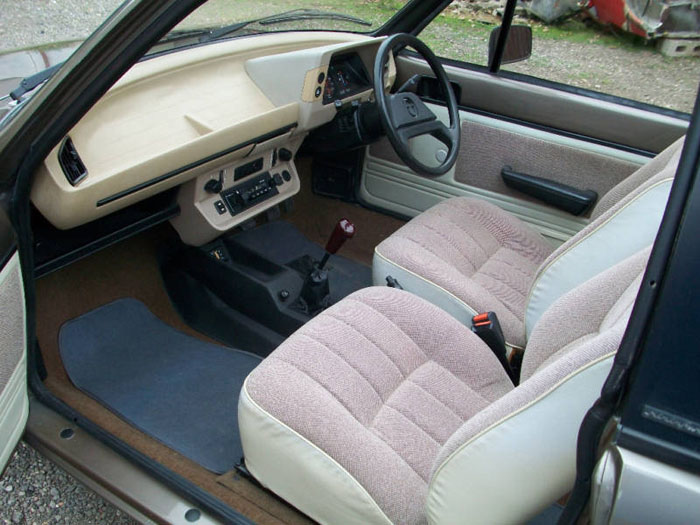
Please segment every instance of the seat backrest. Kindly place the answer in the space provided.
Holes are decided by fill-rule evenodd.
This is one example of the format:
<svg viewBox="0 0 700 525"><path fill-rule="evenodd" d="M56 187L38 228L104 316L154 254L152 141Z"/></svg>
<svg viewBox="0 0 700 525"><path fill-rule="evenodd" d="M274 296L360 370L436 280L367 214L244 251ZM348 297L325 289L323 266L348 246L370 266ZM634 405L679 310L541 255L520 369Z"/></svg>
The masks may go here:
<svg viewBox="0 0 700 525"><path fill-rule="evenodd" d="M456 523L466 520L477 523L509 523L525 521L570 490L575 476L576 438L582 419L599 394L625 330L650 251L647 247L561 296L542 316L534 328L525 352L519 385L465 422L444 444L434 464L426 502L426 512L430 523Z"/></svg>
<svg viewBox="0 0 700 525"><path fill-rule="evenodd" d="M525 315L526 338L529 338L537 321L555 300L573 288L653 242L659 227L666 205L680 157L684 140L681 138L602 197L592 212L592 222L551 254L539 268L531 285Z"/></svg>

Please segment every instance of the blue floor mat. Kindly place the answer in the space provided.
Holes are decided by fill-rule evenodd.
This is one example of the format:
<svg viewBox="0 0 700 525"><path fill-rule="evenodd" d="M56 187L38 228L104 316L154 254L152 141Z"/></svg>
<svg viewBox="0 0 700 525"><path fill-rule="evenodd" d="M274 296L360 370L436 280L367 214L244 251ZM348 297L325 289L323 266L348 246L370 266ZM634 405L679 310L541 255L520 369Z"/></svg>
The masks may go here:
<svg viewBox="0 0 700 525"><path fill-rule="evenodd" d="M123 298L98 308L64 324L59 333L60 351L64 366L73 384L135 427L211 471L219 474L231 470L242 456L237 417L237 406L240 389L245 378L262 359L251 354L205 342L182 333L161 321L136 299Z"/></svg>

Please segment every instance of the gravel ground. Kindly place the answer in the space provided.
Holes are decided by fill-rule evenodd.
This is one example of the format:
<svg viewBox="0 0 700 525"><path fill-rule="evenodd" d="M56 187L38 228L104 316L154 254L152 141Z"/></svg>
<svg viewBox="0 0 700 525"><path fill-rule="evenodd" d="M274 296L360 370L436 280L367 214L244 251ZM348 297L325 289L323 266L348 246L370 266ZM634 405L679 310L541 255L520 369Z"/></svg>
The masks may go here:
<svg viewBox="0 0 700 525"><path fill-rule="evenodd" d="M510 70L601 92L613 94L651 104L686 112L691 112L700 80L700 58L667 58L651 48L640 48L634 51L594 44L585 47L584 53L581 44L561 40L537 39L533 42L533 56L527 61L503 67Z"/></svg>
<svg viewBox="0 0 700 525"><path fill-rule="evenodd" d="M632 51L624 48L617 49L592 43L588 46L561 40L535 39L532 59L507 67L512 70L554 80L685 111L691 110L700 77L700 59L667 59L650 48ZM44 458L22 442L0 483L0 523L134 523L129 518ZM0 51L84 38L90 33L120 4L122 0L94 0L87 2L76 0L1 0L0 5ZM422 35L441 55L484 63L487 40L483 32L470 37L446 24L441 24Z"/></svg>
<svg viewBox="0 0 700 525"><path fill-rule="evenodd" d="M79 0L0 0L0 50L8 50L66 41L84 39L89 35L121 4L123 0L91 0L87 2Z"/></svg>
<svg viewBox="0 0 700 525"><path fill-rule="evenodd" d="M29 524L33 525L54 524L135 524L133 520L78 482L64 471L46 459L31 447L21 442L4 475L0 482L0 524Z"/></svg>

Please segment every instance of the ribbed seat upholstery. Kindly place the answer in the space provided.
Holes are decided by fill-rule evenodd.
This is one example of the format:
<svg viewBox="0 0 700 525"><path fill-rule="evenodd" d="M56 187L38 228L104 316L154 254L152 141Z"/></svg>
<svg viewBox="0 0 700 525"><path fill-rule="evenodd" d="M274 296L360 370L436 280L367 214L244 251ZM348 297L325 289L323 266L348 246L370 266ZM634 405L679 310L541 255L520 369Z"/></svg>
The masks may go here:
<svg viewBox="0 0 700 525"><path fill-rule="evenodd" d="M378 501L400 522L415 522L420 518L434 459L444 444L463 422L513 388L508 377L490 350L480 339L451 317L440 312L432 305L410 294L381 288L370 288L351 295L304 326L268 357L257 371L249 377L245 389L251 399L307 437L352 472L363 486L372 487ZM388 484L385 475L396 480ZM247 466L256 470L252 459Z"/></svg>
<svg viewBox="0 0 700 525"><path fill-rule="evenodd" d="M486 201L463 197L448 199L424 212L399 229L375 249L375 285L388 274L398 279L404 288L423 295L414 288L412 279L407 278L394 268L386 269L386 262L414 273L471 306L473 311L468 314L469 319L477 312L496 311L510 344L524 346L524 315L529 288L536 271L555 248L537 232L511 214Z"/></svg>
<svg viewBox="0 0 700 525"><path fill-rule="evenodd" d="M590 224L556 250L544 237L514 216L492 204L472 198L458 197L445 200L417 216L376 247L373 265L374 284L383 285L390 274L406 289L437 305L468 326L475 313L494 311L498 314L507 342L513 346L524 347L533 324L552 301L578 284L618 262L653 241L663 213L683 145L683 138L613 188L599 200L592 212Z"/></svg>
<svg viewBox="0 0 700 525"><path fill-rule="evenodd" d="M320 523L503 523L524 520L569 490L573 481L576 436L582 417L599 392L625 328L650 250L643 250L564 295L553 304L536 324L525 353L520 386L514 387L489 348L466 327L436 306L408 292L382 287L362 289L327 310L296 332L256 368L245 382L239 402L239 420L247 469L264 485Z"/></svg>

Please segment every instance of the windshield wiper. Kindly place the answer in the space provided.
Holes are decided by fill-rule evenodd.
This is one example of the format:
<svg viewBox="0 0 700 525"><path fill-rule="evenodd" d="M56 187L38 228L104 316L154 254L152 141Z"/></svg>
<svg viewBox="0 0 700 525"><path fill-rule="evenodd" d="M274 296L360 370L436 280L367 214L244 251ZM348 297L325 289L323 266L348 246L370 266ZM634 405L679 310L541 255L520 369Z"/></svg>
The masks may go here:
<svg viewBox="0 0 700 525"><path fill-rule="evenodd" d="M200 42L205 42L217 39L236 32L252 24L269 25L279 23L303 20L336 20L349 22L364 26L371 27L372 23L366 20L346 14L312 9L296 9L256 19L253 19L240 22L212 30L204 36L200 38Z"/></svg>
<svg viewBox="0 0 700 525"><path fill-rule="evenodd" d="M17 88L10 92L10 96L14 101L19 101L23 95L39 86L54 74L56 70L60 68L63 64L63 62L61 62L27 77L26 77L20 81L20 83Z"/></svg>
<svg viewBox="0 0 700 525"><path fill-rule="evenodd" d="M268 25L283 22L302 20L327 19L345 21L370 27L373 26L371 22L354 16L336 12L326 12L321 10L307 9L298 9L277 15L272 15L257 21L262 25Z"/></svg>

